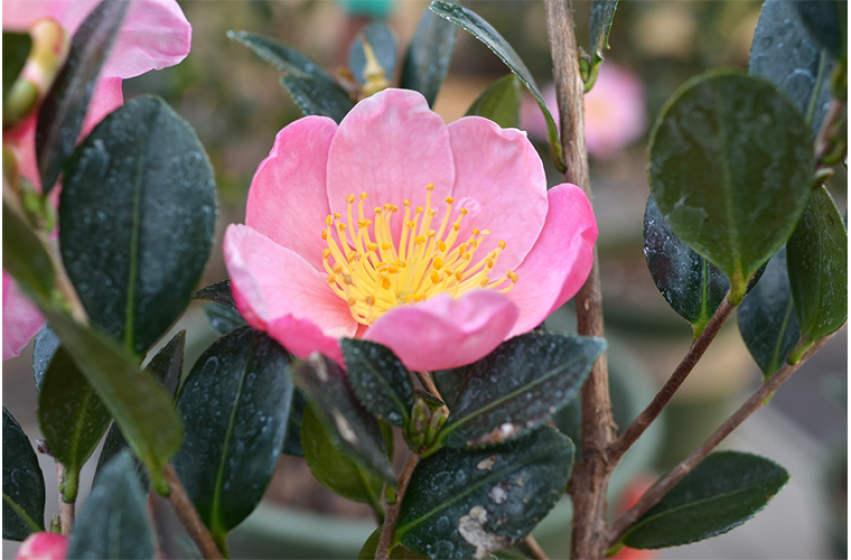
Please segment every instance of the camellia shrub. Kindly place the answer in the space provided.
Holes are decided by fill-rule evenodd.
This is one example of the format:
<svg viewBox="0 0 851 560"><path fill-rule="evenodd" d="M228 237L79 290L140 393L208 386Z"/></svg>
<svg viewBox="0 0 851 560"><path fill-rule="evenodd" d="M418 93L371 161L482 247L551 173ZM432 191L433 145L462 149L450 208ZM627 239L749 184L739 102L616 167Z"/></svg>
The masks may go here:
<svg viewBox="0 0 851 560"><path fill-rule="evenodd" d="M158 96L123 99L120 80L178 63L189 51L191 27L175 0L5 2L3 18L3 359L17 356L33 336L40 432L38 451L56 459L61 514L45 520L45 479L30 440L6 408L3 414L3 537L23 542L18 558L153 558L159 538L146 513L147 494L167 497L196 549L205 559L228 556L227 536L258 506L282 453L303 456L318 481L343 497L368 504L378 523L359 557L544 558L530 532L566 493L572 501L571 558L602 558L623 548L652 549L691 543L729 531L758 513L786 483L790 473L766 457L714 449L845 323L847 306L847 236L844 221L824 184L846 157L846 3L767 0L758 19L747 71L716 69L688 80L664 104L650 135L644 245L649 272L667 303L693 327L694 342L665 385L634 421L616 435L610 398L585 129L584 95L599 85L593 111L608 118L586 138L602 158L640 133L644 122L619 101L623 88L641 89L634 78L602 60L618 1L593 0L589 46L577 46L570 0L545 0L558 111L552 111L519 55L491 25L469 8L436 0L424 14L396 73L396 43L385 24L370 23L351 44L348 71L332 75L295 49L247 30L228 34L275 67L304 117L282 128L250 184L244 223L227 225L222 249L229 278L197 290L212 249L218 209L215 176L204 148L189 124ZM765 378L748 400L685 460L610 516L606 495L612 470L665 407L736 307L740 333ZM459 27L486 45L511 72L482 91L464 117L448 124L431 109L448 70ZM218 304L213 325L221 335L183 375L186 332L161 340L194 297ZM563 181L549 185L543 163L519 124L524 89L535 99L536 126ZM581 433L576 443L556 428L552 416L575 400L581 400ZM551 332L542 322L572 299L579 335ZM81 470L105 437L90 497L76 510ZM404 466L394 470L393 455L404 455Z"/></svg>

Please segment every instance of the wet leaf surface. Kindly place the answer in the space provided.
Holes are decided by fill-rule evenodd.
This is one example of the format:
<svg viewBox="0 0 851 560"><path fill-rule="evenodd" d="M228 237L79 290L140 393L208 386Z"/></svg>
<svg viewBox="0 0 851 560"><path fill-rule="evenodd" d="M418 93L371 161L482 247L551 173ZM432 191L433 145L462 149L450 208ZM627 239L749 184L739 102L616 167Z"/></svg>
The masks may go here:
<svg viewBox="0 0 851 560"><path fill-rule="evenodd" d="M699 254L728 275L731 282L730 304L737 305L744 296L750 278L788 239L809 198L814 167L810 134L802 116L791 102L767 82L729 70L709 71L691 80L676 93L663 109L651 135L649 174L652 194L665 220L676 235Z"/></svg>
<svg viewBox="0 0 851 560"><path fill-rule="evenodd" d="M550 510L562 495L570 475L574 449L571 440L546 426L519 440L491 448L476 450L443 449L420 462L414 472L404 497L393 539L411 550L432 558L482 558L492 552L506 548L525 537Z"/></svg>
<svg viewBox="0 0 851 560"><path fill-rule="evenodd" d="M378 419L400 427L407 425L413 403L413 387L408 370L389 348L369 341L352 339L341 339L340 344L346 364L348 381L361 404Z"/></svg>
<svg viewBox="0 0 851 560"><path fill-rule="evenodd" d="M4 31L2 36L3 56L2 81L2 93L3 99L8 99L9 92L24 66L29 55L32 43L31 36L26 32L16 32Z"/></svg>
<svg viewBox="0 0 851 560"><path fill-rule="evenodd" d="M304 453L301 444L301 428L303 417L308 401L304 394L300 389L296 388L293 392L292 401L288 423L287 434L282 453L300 457L304 457Z"/></svg>
<svg viewBox="0 0 851 560"><path fill-rule="evenodd" d="M744 299L738 310L738 323L740 332L747 347L766 379L774 375L800 338L800 329L797 318L787 270L785 246L770 260L760 280Z"/></svg>
<svg viewBox="0 0 851 560"><path fill-rule="evenodd" d="M366 66L366 58L362 36L373 51L376 60L383 70L385 77L389 80L393 78L396 62L396 41L390 29L383 22L372 22L361 30L349 46L348 57L348 66L355 78L362 84L366 81L364 74Z"/></svg>
<svg viewBox="0 0 851 560"><path fill-rule="evenodd" d="M130 101L109 116L94 129L68 165L60 203L60 250L69 276L90 318L138 354L143 354L169 327L189 303L212 249L217 211L216 189L212 167L201 144L191 127L160 99L143 95Z"/></svg>
<svg viewBox="0 0 851 560"><path fill-rule="evenodd" d="M54 288L54 271L51 259L42 243L20 214L14 210L4 197L3 204L3 217L2 221L3 233L3 269L11 274L25 293L49 302Z"/></svg>
<svg viewBox="0 0 851 560"><path fill-rule="evenodd" d="M211 285L197 291L193 297L196 299L206 300L226 306L236 310L236 305L234 301L231 289L230 280L228 279Z"/></svg>
<svg viewBox="0 0 851 560"><path fill-rule="evenodd" d="M347 382L345 372L333 361L315 353L311 358L295 367L292 371L295 382L309 397L314 411L327 430L332 442L344 451L348 456L362 467L385 482L394 486L398 484L391 466L387 458L386 448L378 422L360 403Z"/></svg>
<svg viewBox="0 0 851 560"><path fill-rule="evenodd" d="M284 444L293 386L286 372L290 357L281 346L264 333L246 327L232 332L212 344L198 360L181 388L177 405L185 426L184 444L172 462L196 508L218 544L222 544L227 533L246 518L259 502L271 478Z"/></svg>
<svg viewBox="0 0 851 560"><path fill-rule="evenodd" d="M224 335L238 328L247 326L246 322L235 309L220 304L213 303L203 306L203 312L211 328L220 335Z"/></svg>
<svg viewBox="0 0 851 560"><path fill-rule="evenodd" d="M131 452L125 451L105 466L89 497L78 514L67 555L68 559L96 558L121 560L126 559L148 559L154 557L154 544L145 509L146 497L133 470Z"/></svg>
<svg viewBox="0 0 851 560"><path fill-rule="evenodd" d="M493 82L479 94L467 111L466 116L474 115L483 117L493 121L503 128L519 128L519 113L522 100L521 82L514 74L510 74Z"/></svg>
<svg viewBox="0 0 851 560"><path fill-rule="evenodd" d="M36 389L40 392L46 372L55 354L61 345L61 342L55 332L51 329L49 325L45 324L35 338L33 354L33 366Z"/></svg>
<svg viewBox="0 0 851 560"><path fill-rule="evenodd" d="M43 193L48 193L56 182L67 160L71 157L93 93L98 74L124 18L129 2L101 2L91 12L82 23L73 36L67 58L39 109L36 132L36 155Z"/></svg>
<svg viewBox="0 0 851 560"><path fill-rule="evenodd" d="M592 53L601 58L603 49L608 47L608 38L615 13L617 8L618 0L592 0L590 21L589 25L590 49Z"/></svg>
<svg viewBox="0 0 851 560"><path fill-rule="evenodd" d="M3 539L23 541L30 533L44 530L44 511L46 495L43 475L35 453L26 435L9 411L4 406L2 427L3 437L3 475L2 490L3 496L2 519Z"/></svg>
<svg viewBox="0 0 851 560"><path fill-rule="evenodd" d="M502 344L493 352L475 364L470 371L439 437L439 441L447 447L458 448L491 445L523 435L543 422L574 398L596 359L607 346L603 339L544 333L531 333L516 337Z"/></svg>
<svg viewBox="0 0 851 560"><path fill-rule="evenodd" d="M400 88L410 89L420 92L426 99L429 105L432 106L448 71L457 37L457 29L453 24L425 9L422 15L413 38L406 53L401 73Z"/></svg>
<svg viewBox="0 0 851 560"><path fill-rule="evenodd" d="M844 57L847 52L847 0L791 0L790 4L798 11L802 21L808 30L812 38L829 51L832 57L837 58Z"/></svg>
<svg viewBox="0 0 851 560"><path fill-rule="evenodd" d="M631 548L651 549L682 545L706 539L726 532L742 524L764 508L789 479L789 473L772 461L752 454L727 451L711 454L665 496L659 503L642 516L623 538L623 542Z"/></svg>
<svg viewBox="0 0 851 560"><path fill-rule="evenodd" d="M521 81L535 98L543 113L547 124L549 146L554 165L560 171L566 170L557 126L529 70L513 48L490 24L473 11L456 4L436 0L431 3L430 9L437 14L465 30L483 43L503 61L506 65Z"/></svg>

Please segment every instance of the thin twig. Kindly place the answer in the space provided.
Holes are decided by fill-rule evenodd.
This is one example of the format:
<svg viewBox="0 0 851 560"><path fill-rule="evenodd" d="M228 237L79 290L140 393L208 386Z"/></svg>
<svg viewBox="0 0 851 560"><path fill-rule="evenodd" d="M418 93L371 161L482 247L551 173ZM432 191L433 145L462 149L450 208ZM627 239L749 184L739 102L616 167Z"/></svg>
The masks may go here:
<svg viewBox="0 0 851 560"><path fill-rule="evenodd" d="M636 504L612 524L609 531L609 546L616 544L626 531L644 514L659 501L704 459L713 451L715 447L748 418L755 411L764 406L770 396L804 363L834 335L832 335L818 340L796 365L784 364L776 374L763 383L760 387L742 406L690 455L649 489Z"/></svg>
<svg viewBox="0 0 851 560"><path fill-rule="evenodd" d="M168 480L170 491L168 499L188 533L189 537L195 542L204 558L208 560L217 559L223 559L223 555L215 543L211 535L188 496L173 466L169 463L163 469L164 477Z"/></svg>
<svg viewBox="0 0 851 560"><path fill-rule="evenodd" d="M404 495L413 472L420 459L420 455L413 453L409 453L399 478L399 487L397 494L396 501L388 507L378 544L376 549L375 560L387 560L392 539Z"/></svg>
<svg viewBox="0 0 851 560"><path fill-rule="evenodd" d="M608 461L607 450L614 438L615 431L608 386L607 358L604 352L595 363L581 390L582 412L581 439L582 461L574 467L570 488L574 511L571 558L603 558L606 550L606 492L613 465ZM561 142L566 163L565 180L580 187L591 201L591 193L584 128L584 84L579 71L579 59L570 0L546 0L547 26L551 47L560 119ZM587 280L575 297L578 334L588 336L604 337L601 291L597 251L595 246L592 269Z"/></svg>
<svg viewBox="0 0 851 560"><path fill-rule="evenodd" d="M62 491L59 495L60 524L61 534L67 536L71 534L75 520L75 502L66 502ZM55 462L58 482L61 489L65 483L65 467L60 461Z"/></svg>
<svg viewBox="0 0 851 560"><path fill-rule="evenodd" d="M694 368L731 314L733 308L725 297L706 326L668 380L644 411L639 414L609 449L609 460L615 465L623 455L635 442L658 416Z"/></svg>
<svg viewBox="0 0 851 560"><path fill-rule="evenodd" d="M430 374L427 372L416 371L415 374L425 390L429 392L433 396L442 401L444 401ZM447 418L449 414L448 407L444 404L442 407L442 411Z"/></svg>
<svg viewBox="0 0 851 560"><path fill-rule="evenodd" d="M830 150L834 124L841 116L846 104L844 100L834 97L831 101L818 133L814 142L814 151L816 162L820 162L826 156L828 151Z"/></svg>
<svg viewBox="0 0 851 560"><path fill-rule="evenodd" d="M523 543L527 549L531 556L532 560L549 560L549 559L534 537L530 534L524 538Z"/></svg>

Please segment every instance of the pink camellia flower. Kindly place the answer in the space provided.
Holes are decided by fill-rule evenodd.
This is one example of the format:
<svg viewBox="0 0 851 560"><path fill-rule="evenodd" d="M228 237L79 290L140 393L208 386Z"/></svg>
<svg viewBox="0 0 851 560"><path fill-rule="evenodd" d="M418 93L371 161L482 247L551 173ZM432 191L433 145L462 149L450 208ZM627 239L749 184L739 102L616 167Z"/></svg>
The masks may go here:
<svg viewBox="0 0 851 560"><path fill-rule="evenodd" d="M580 188L565 183L547 191L543 164L523 133L478 117L467 117L446 125L418 92L390 88L358 103L339 125L329 118L313 116L297 120L280 131L269 156L259 165L248 195L245 225L230 225L225 234L224 253L236 306L252 327L265 331L300 358L318 350L341 363L340 337L364 338L390 347L409 369L424 371L457 367L484 357L505 339L531 330L578 291L590 271L597 228L590 204Z"/></svg>
<svg viewBox="0 0 851 560"><path fill-rule="evenodd" d="M645 107L644 87L639 77L630 70L620 67L609 61L605 61L601 64L596 82L592 89L584 98L585 108L586 146L589 153L597 158L608 159L621 149L641 137L647 126ZM524 99L521 109L521 128L528 131L531 136L542 141L547 141L546 124L539 107L529 94ZM545 87L542 94L557 123L559 122L555 85Z"/></svg>
<svg viewBox="0 0 851 560"><path fill-rule="evenodd" d="M85 137L104 117L123 104L122 80L177 64L189 53L191 40L191 27L175 0L133 0L109 55L102 68L83 126L81 137ZM3 30L25 31L44 18L51 18L63 26L70 38L99 0L3 0ZM15 358L45 322L33 304L25 299L11 277L3 273L3 359ZM4 146L15 154L21 175L31 182L36 189L42 189L35 154L36 115L34 113L10 130L4 130Z"/></svg>
<svg viewBox="0 0 851 560"><path fill-rule="evenodd" d="M16 560L64 560L66 556L69 545L69 540L67 536L56 533L48 532L38 532L30 535L24 540L17 552Z"/></svg>

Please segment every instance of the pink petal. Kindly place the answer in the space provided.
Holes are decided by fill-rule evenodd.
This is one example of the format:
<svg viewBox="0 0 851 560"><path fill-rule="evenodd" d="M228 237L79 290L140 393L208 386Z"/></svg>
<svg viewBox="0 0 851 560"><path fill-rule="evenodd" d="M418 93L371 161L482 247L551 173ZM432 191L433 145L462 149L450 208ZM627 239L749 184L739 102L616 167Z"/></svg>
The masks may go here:
<svg viewBox="0 0 851 560"><path fill-rule="evenodd" d="M255 174L249 191L246 212L246 225L262 233L277 243L299 254L319 271L324 271L322 253L327 246L320 236L325 226L325 218L330 213L326 190L326 172L330 145L338 126L329 118L312 116L295 121L279 132L269 156L261 162Z"/></svg>
<svg viewBox="0 0 851 560"><path fill-rule="evenodd" d="M26 31L36 19L44 17L52 17L61 22L60 15L64 14L67 0L4 0L2 7L2 26L4 30Z"/></svg>
<svg viewBox="0 0 851 560"><path fill-rule="evenodd" d="M90 102L82 128L79 141L86 137L93 129L98 124L108 115L123 105L122 79L115 77L100 79L97 83Z"/></svg>
<svg viewBox="0 0 851 560"><path fill-rule="evenodd" d="M64 560L66 556L69 545L69 537L57 533L47 532L38 532L30 535L23 541L16 555L16 560Z"/></svg>
<svg viewBox="0 0 851 560"><path fill-rule="evenodd" d="M547 213L546 177L541 159L523 132L515 129L502 129L491 121L478 117L465 117L449 125L450 139L455 162L456 180L453 191L455 215L462 208L468 208L469 214L463 218L460 239L465 240L473 227L492 232L482 238L474 260L478 260L495 249L500 240L506 240L506 248L500 255L489 277L496 280L507 270L514 270L531 249L542 230Z"/></svg>
<svg viewBox="0 0 851 560"><path fill-rule="evenodd" d="M345 215L347 208L345 197L350 194L368 193L366 218L373 219L372 208L388 203L398 205L400 212L393 220L391 229L394 240L398 242L403 220L403 199L410 199L413 208L425 204L427 184L434 184L433 200L442 202L451 192L455 177L454 167L447 128L440 117L430 110L424 96L412 90L387 89L359 102L342 121L331 145L328 163L328 199L332 211Z"/></svg>
<svg viewBox="0 0 851 560"><path fill-rule="evenodd" d="M428 371L453 368L471 363L487 355L504 340L518 317L518 308L504 295L495 291L474 290L455 300L447 294L439 294L419 304L397 307L376 320L366 332L364 338L389 346L409 369L417 371Z"/></svg>
<svg viewBox="0 0 851 560"><path fill-rule="evenodd" d="M598 231L590 202L579 187L568 184L561 184L548 191L549 209L545 224L540 237L527 257L516 271L519 278L515 286L507 295L522 311L509 336L515 336L529 331L539 324L555 309L559 307L576 294L587 278L593 262L593 251Z"/></svg>
<svg viewBox="0 0 851 560"><path fill-rule="evenodd" d="M341 367L345 367L343 356L336 338L327 336L311 321L303 319L298 319L289 314L271 321L268 326L268 334L286 348L289 352L302 359L307 359L313 351L317 351L336 361Z"/></svg>
<svg viewBox="0 0 851 560"><path fill-rule="evenodd" d="M325 335L333 337L350 336L356 331L356 324L345 301L331 290L326 281L326 274L318 271L300 256L292 251L278 245L267 237L249 227L239 224L233 224L227 227L223 247L225 262L229 273L235 301L242 316L255 328L269 332L275 320L290 315L298 319L305 319L316 325Z"/></svg>
<svg viewBox="0 0 851 560"><path fill-rule="evenodd" d="M2 274L3 334L3 361L18 356L33 336L35 336L44 324L45 320L34 303L22 292L13 278L4 270Z"/></svg>

